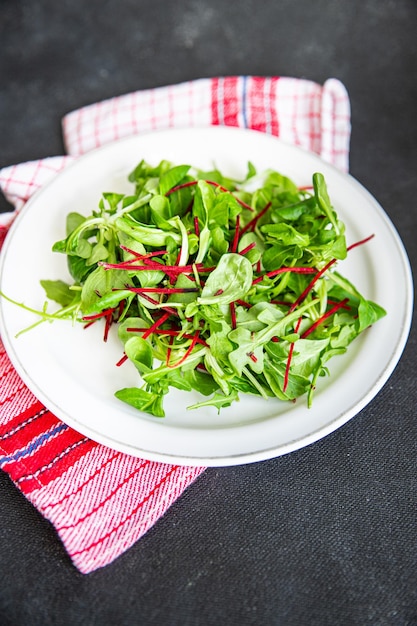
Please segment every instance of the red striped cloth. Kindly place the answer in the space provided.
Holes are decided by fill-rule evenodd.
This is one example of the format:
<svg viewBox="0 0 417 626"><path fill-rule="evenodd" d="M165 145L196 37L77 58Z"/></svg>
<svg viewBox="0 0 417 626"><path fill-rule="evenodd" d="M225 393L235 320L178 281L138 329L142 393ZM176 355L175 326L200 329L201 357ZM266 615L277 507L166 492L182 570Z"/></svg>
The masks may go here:
<svg viewBox="0 0 417 626"><path fill-rule="evenodd" d="M153 462L116 452L83 436L61 422L33 396L16 373L0 340L0 466L33 504L54 526L74 564L81 572L87 573L110 563L140 538L166 511L181 494L205 469ZM350 130L350 104L345 88L338 80L330 79L323 86L307 80L284 77L239 77L205 79L127 94L85 107L69 114L62 121L67 156L57 156L3 168L0 172L0 189L17 210L0 216L0 246L15 215L36 190L46 183L76 157L107 142L133 134L164 128L217 125L228 125L254 129L278 136L286 141L317 153L344 171L348 170Z"/></svg>

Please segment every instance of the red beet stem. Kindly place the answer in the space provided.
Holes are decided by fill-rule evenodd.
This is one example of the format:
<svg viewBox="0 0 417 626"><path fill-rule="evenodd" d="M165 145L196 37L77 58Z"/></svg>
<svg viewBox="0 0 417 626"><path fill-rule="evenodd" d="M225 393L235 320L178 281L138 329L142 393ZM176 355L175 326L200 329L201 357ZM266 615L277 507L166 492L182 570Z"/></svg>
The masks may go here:
<svg viewBox="0 0 417 626"><path fill-rule="evenodd" d="M199 291L198 288L180 288L158 287L128 287L128 290L134 293L142 294L146 293L169 294L182 293L195 292Z"/></svg>
<svg viewBox="0 0 417 626"><path fill-rule="evenodd" d="M266 206L249 222L245 225L241 231L241 235L242 235L249 230L254 230L260 218L268 211L271 206L272 202L268 202Z"/></svg>
<svg viewBox="0 0 417 626"><path fill-rule="evenodd" d="M143 339L145 339L150 335L161 325L170 317L170 312L166 312L159 318L147 329L142 336Z"/></svg>
<svg viewBox="0 0 417 626"><path fill-rule="evenodd" d="M237 215L234 235L231 247L231 252L234 253L237 251L238 244L240 235L239 231L240 225L240 217L241 216Z"/></svg>
<svg viewBox="0 0 417 626"><path fill-rule="evenodd" d="M236 316L235 303L231 301L230 305L231 323L232 329L236 329L237 323Z"/></svg>
<svg viewBox="0 0 417 626"><path fill-rule="evenodd" d="M345 298L345 299L339 302L332 307L315 321L301 336L301 338L305 338L309 335L320 325L327 319L331 316L338 310L341 308L345 308L349 298Z"/></svg>
<svg viewBox="0 0 417 626"><path fill-rule="evenodd" d="M247 246L239 252L239 254L244 255L256 246L256 244L257 243L253 242Z"/></svg>
<svg viewBox="0 0 417 626"><path fill-rule="evenodd" d="M299 273L309 274L316 273L317 269L310 267L299 267L296 266L292 267L283 267L266 273L261 276L254 279L252 285L256 284L262 281L266 277L272 277L284 273L288 272Z"/></svg>

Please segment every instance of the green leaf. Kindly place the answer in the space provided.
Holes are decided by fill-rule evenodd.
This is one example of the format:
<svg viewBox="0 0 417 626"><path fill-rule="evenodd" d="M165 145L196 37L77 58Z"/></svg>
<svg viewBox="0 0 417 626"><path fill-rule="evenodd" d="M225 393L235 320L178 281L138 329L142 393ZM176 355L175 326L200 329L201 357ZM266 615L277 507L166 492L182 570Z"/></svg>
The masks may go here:
<svg viewBox="0 0 417 626"><path fill-rule="evenodd" d="M283 314L277 306L266 301L261 301L247 309L239 306L236 311L237 315L237 325L242 326L252 332L260 330L271 323L283 317Z"/></svg>
<svg viewBox="0 0 417 626"><path fill-rule="evenodd" d="M222 255L227 253L229 247L229 243L226 238L224 229L217 227L210 230L211 238L211 249L209 257L208 263L212 264L217 264L220 259Z"/></svg>
<svg viewBox="0 0 417 626"><path fill-rule="evenodd" d="M47 298L56 302L64 307L70 305L74 300L78 293L71 289L70 285L61 280L41 280L40 282L46 293Z"/></svg>
<svg viewBox="0 0 417 626"><path fill-rule="evenodd" d="M339 234L339 226L329 197L326 183L323 174L319 173L315 173L313 176L313 184L315 196L317 200L318 204L327 217L334 228L337 235Z"/></svg>
<svg viewBox="0 0 417 626"><path fill-rule="evenodd" d="M132 271L131 275L135 276L140 284L141 287L153 287L158 285L164 279L165 275L163 271L153 270L146 270L142 271L136 272L136 276Z"/></svg>
<svg viewBox="0 0 417 626"><path fill-rule="evenodd" d="M165 413L163 407L163 396L157 392L151 392L134 387L124 388L115 392L115 397L140 411L152 414L156 417L165 417Z"/></svg>
<svg viewBox="0 0 417 626"><path fill-rule="evenodd" d="M72 277L76 283L82 283L87 276L95 268L87 265L86 260L80 257L69 255L67 258L67 263L68 269Z"/></svg>
<svg viewBox="0 0 417 626"><path fill-rule="evenodd" d="M82 215L76 212L71 212L67 215L66 224L66 230L67 236L69 235L84 222L86 221L86 218Z"/></svg>
<svg viewBox="0 0 417 626"><path fill-rule="evenodd" d="M359 332L361 332L370 326L374 324L380 319L386 315L386 311L380 306L372 301L361 298L358 310L359 318Z"/></svg>
<svg viewBox="0 0 417 626"><path fill-rule="evenodd" d="M86 261L86 265L89 266L96 265L99 261L103 261L107 259L109 255L109 250L105 245L101 243L97 243L92 247L90 255Z"/></svg>
<svg viewBox="0 0 417 626"><path fill-rule="evenodd" d="M248 259L239 254L233 253L229 253L222 256L217 267L209 276L198 300L198 304L227 304L244 297L252 286L253 274L252 266Z"/></svg>
<svg viewBox="0 0 417 626"><path fill-rule="evenodd" d="M209 373L222 391L226 396L230 394L233 388L230 382L232 376L223 368L219 362L212 353L211 351L207 351L204 356L204 365Z"/></svg>
<svg viewBox="0 0 417 626"><path fill-rule="evenodd" d="M220 413L220 409L229 406L240 399L236 390L231 390L230 394L224 396L221 392L216 392L213 397L207 400L199 402L186 408L190 409L197 409L203 407L212 406L218 409L219 414Z"/></svg>
<svg viewBox="0 0 417 626"><path fill-rule="evenodd" d="M178 233L170 231L165 231L159 228L149 226L139 223L129 215L125 215L116 219L116 227L121 231L136 241L148 246L163 247L170 238L174 239L177 243L181 243L181 237Z"/></svg>
<svg viewBox="0 0 417 626"><path fill-rule="evenodd" d="M266 234L271 238L276 240L287 246L297 246L306 247L309 245L310 241L308 234L297 231L291 224L279 223L277 224L270 224L261 227L261 231Z"/></svg>
<svg viewBox="0 0 417 626"><path fill-rule="evenodd" d="M191 388L206 396L210 395L218 389L218 385L211 376L207 373L202 372L196 369L188 369L183 372L183 378L187 381Z"/></svg>
<svg viewBox="0 0 417 626"><path fill-rule="evenodd" d="M143 375L144 380L151 385L154 385L171 373L177 366L175 364L168 366L163 364L158 367L144 374ZM206 352L206 348L204 346L203 348L193 351L191 355L188 358L186 363L188 367L196 367L201 364L202 361Z"/></svg>
<svg viewBox="0 0 417 626"><path fill-rule="evenodd" d="M203 227L207 225L209 220L209 215L212 210L212 208L216 201L216 195L213 186L204 181L200 180L197 184L193 207L193 216L199 218L200 226Z"/></svg>
<svg viewBox="0 0 417 626"><path fill-rule="evenodd" d="M101 205L104 211L110 215L116 213L118 205L124 198L124 194L122 194L111 192L104 192L102 195Z"/></svg>
<svg viewBox="0 0 417 626"><path fill-rule="evenodd" d="M133 317L126 317L118 326L118 336L121 342L124 344L133 336L132 331L128 331L127 329L132 328L138 329L143 328L147 329L150 325L149 322L137 316Z"/></svg>
<svg viewBox="0 0 417 626"><path fill-rule="evenodd" d="M188 292L184 290L197 287L196 286L195 282L191 280L188 276L184 274L180 274L177 279L174 286L178 289L182 289L185 291L178 293L172 294L169 296L167 301L169 305L177 304L182 305L186 305L193 302L197 299L197 292Z"/></svg>
<svg viewBox="0 0 417 626"><path fill-rule="evenodd" d="M238 246L238 252L242 251L250 245L255 244L254 248L245 253L245 257L250 261L252 265L256 263L261 259L262 255L265 250L265 246L264 242L256 233L252 232L246 232L240 238Z"/></svg>
<svg viewBox="0 0 417 626"><path fill-rule="evenodd" d="M190 165L180 165L174 167L170 169L161 176L159 183L159 194L164 195L169 191L181 182L190 170Z"/></svg>
<svg viewBox="0 0 417 626"><path fill-rule="evenodd" d="M292 372L304 377L308 379L316 369L322 355L329 344L329 338L317 340L302 339L297 340L294 345L294 350L291 363L292 368Z"/></svg>
<svg viewBox="0 0 417 626"><path fill-rule="evenodd" d="M236 373L241 377L244 367L249 366L257 373L261 373L263 369L264 355L262 345L257 344L252 333L246 328L239 327L231 331L228 336L229 340L238 346L238 347L231 351L228 356L229 361Z"/></svg>
<svg viewBox="0 0 417 626"><path fill-rule="evenodd" d="M227 361L229 353L233 350L233 343L229 340L228 335L231 329L230 325L222 318L217 324L213 323L210 324L211 331L210 335L207 339L207 342L210 347L212 355L219 361L222 362Z"/></svg>
<svg viewBox="0 0 417 626"><path fill-rule="evenodd" d="M76 244L71 252L75 255L85 259L89 259L92 253L93 249L91 243L81 237L76 240Z"/></svg>
<svg viewBox="0 0 417 626"><path fill-rule="evenodd" d="M153 359L152 349L149 343L141 337L135 335L132 336L125 342L124 347L125 352L129 359L141 374L146 373L152 369Z"/></svg>
<svg viewBox="0 0 417 626"><path fill-rule="evenodd" d="M166 381L168 385L176 388L182 391L190 392L193 388L185 376L181 369L173 369L166 377Z"/></svg>
<svg viewBox="0 0 417 626"><path fill-rule="evenodd" d="M274 215L281 220L290 221L290 222L298 220L302 217L306 218L309 214L314 212L314 209L316 205L316 199L313 197L309 198L304 198L300 201L284 206L277 207Z"/></svg>
<svg viewBox="0 0 417 626"><path fill-rule="evenodd" d="M67 240L65 239L58 241L53 244L52 249L53 252L66 253L67 244Z"/></svg>
<svg viewBox="0 0 417 626"><path fill-rule="evenodd" d="M172 226L169 221L171 217L170 204L169 200L166 196L160 195L156 195L152 197L149 203L151 210L153 220L156 226L164 230L171 230Z"/></svg>
<svg viewBox="0 0 417 626"><path fill-rule="evenodd" d="M358 332L356 328L356 324L346 324L341 327L339 333L331 336L330 340L330 344L332 348L339 349L343 348L344 349L355 339L358 334Z"/></svg>
<svg viewBox="0 0 417 626"><path fill-rule="evenodd" d="M279 243L267 247L262 257L262 262L265 269L267 271L273 270L287 265L291 265L294 260L299 260L302 256L302 251L298 246L292 245L289 246Z"/></svg>
<svg viewBox="0 0 417 626"><path fill-rule="evenodd" d="M116 270L106 270L99 265L93 272L89 274L82 288L81 297L81 308L84 315L92 314L106 309L115 306L130 293L124 289L129 280L125 272Z"/></svg>
<svg viewBox="0 0 417 626"><path fill-rule="evenodd" d="M286 400L292 400L301 396L307 392L311 385L311 383L309 379L296 374L290 373L288 380L287 386L284 393L283 389L285 373L285 364L277 364L269 360L265 360L265 369L264 373L266 378L273 389L276 396L281 399Z"/></svg>

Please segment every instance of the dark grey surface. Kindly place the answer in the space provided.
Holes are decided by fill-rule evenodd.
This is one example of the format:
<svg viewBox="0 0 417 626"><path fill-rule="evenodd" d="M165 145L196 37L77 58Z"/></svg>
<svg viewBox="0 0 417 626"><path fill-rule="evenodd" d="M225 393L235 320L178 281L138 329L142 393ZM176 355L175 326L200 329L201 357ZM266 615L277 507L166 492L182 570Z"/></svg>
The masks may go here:
<svg viewBox="0 0 417 626"><path fill-rule="evenodd" d="M51 526L29 504L4 473L0 473L0 626L110 625L179 626L413 626L417 624L416 441L416 338L414 330L400 363L380 394L354 419L324 440L290 455L258 464L206 471L144 538L113 564L86 577L74 570ZM352 111L351 172L377 197L395 224L407 248L413 268L416 264L417 89L416 0L292 0L225 2L221 0L167 2L136 0L0 0L0 166L63 152L60 125L62 115L85 104L138 89L216 75L247 74L300 76L321 82L332 76L342 80L350 93ZM9 209L2 197L1 210Z"/></svg>

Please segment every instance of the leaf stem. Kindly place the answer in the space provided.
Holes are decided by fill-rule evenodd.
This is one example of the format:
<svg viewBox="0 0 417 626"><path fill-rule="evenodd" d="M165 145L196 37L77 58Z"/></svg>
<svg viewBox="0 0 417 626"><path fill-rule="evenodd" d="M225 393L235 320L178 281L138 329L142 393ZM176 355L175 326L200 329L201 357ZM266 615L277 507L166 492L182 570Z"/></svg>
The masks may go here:
<svg viewBox="0 0 417 626"><path fill-rule="evenodd" d="M346 308L347 303L350 301L346 298L341 301L335 304L325 313L316 320L301 336L302 339L306 338L309 335L321 324L328 318L334 314L341 308Z"/></svg>
<svg viewBox="0 0 417 626"><path fill-rule="evenodd" d="M289 380L289 376L292 358L295 344L295 342L292 342L289 347L289 351L285 370L283 386L283 392L285 393L286 390L288 385ZM297 322L294 329L294 332L297 333L301 324L302 318L303 317L300 317Z"/></svg>

